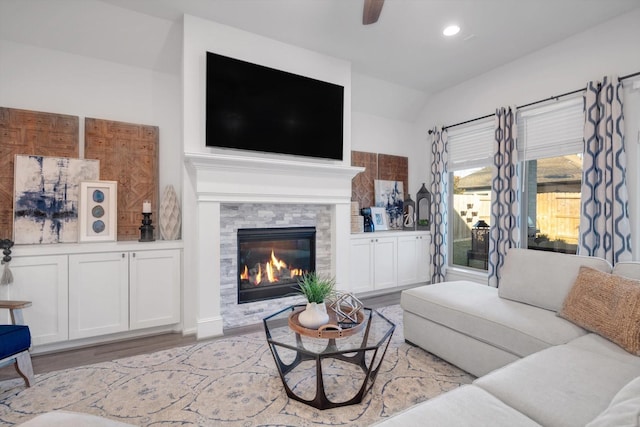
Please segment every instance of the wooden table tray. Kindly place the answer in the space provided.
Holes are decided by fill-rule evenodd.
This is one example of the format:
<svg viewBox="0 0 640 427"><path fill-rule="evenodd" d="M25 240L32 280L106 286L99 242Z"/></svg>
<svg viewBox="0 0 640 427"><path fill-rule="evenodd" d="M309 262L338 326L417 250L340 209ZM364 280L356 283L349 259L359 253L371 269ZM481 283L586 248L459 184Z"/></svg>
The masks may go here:
<svg viewBox="0 0 640 427"><path fill-rule="evenodd" d="M296 309L290 315L288 321L289 327L295 332L307 336L317 338L332 339L346 337L353 335L360 331L365 325L365 314L362 308L357 314L357 323L353 326L340 328L338 325L337 314L333 309L327 306L327 312L329 315L329 320L328 324L324 325L317 329L310 329L303 326L299 323L299 314L306 308ZM348 310L346 306L344 310Z"/></svg>

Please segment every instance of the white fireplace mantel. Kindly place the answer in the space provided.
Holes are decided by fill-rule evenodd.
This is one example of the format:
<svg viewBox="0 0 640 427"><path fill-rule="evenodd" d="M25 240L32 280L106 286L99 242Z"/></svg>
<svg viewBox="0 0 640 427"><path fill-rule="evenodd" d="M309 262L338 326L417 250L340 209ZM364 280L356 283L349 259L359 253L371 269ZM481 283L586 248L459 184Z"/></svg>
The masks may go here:
<svg viewBox="0 0 640 427"><path fill-rule="evenodd" d="M249 157L221 154L185 153L185 160L196 172L196 191L198 200L241 202L260 202L324 204L349 203L351 199L351 180L358 173L364 171L364 168L332 164L308 162L304 161Z"/></svg>
<svg viewBox="0 0 640 427"><path fill-rule="evenodd" d="M283 170L292 173L305 173L311 171L311 173L319 175L329 175L336 174L353 177L358 172L364 171L364 168L336 164L316 163L306 161L282 159L240 156L224 154L202 153L185 153L185 159L196 168L205 169L210 169L214 168L218 169L233 170L241 169L269 171L278 171Z"/></svg>
<svg viewBox="0 0 640 427"><path fill-rule="evenodd" d="M209 153L184 153L185 162L194 173L194 186L197 210L194 248L197 261L196 272L198 313L196 323L198 339L220 335L224 332L220 303L220 204L225 203L247 203L322 204L332 206L332 271L339 286L348 280L350 232L351 182L354 176L365 168L311 161L250 157Z"/></svg>

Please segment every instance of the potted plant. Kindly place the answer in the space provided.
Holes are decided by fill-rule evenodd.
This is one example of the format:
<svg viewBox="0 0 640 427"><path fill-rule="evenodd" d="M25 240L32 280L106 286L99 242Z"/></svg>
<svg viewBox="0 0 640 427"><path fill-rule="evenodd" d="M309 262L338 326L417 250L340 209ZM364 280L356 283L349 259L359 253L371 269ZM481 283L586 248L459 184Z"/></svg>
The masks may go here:
<svg viewBox="0 0 640 427"><path fill-rule="evenodd" d="M315 272L311 272L303 275L298 284L300 289L300 293L306 298L307 302L306 309L300 313L298 319L301 325L310 329L315 329L329 322L329 316L326 309L325 300L334 292L335 284L335 279L331 278L325 278L319 275Z"/></svg>

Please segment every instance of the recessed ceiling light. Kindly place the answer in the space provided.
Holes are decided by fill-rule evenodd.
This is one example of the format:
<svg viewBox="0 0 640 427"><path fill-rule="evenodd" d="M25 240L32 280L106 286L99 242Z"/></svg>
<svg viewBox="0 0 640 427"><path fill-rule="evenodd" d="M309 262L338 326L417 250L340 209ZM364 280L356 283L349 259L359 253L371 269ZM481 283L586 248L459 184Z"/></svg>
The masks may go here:
<svg viewBox="0 0 640 427"><path fill-rule="evenodd" d="M443 34L446 36L451 36L455 35L460 32L460 27L456 25L449 25L451 26L447 26L443 31Z"/></svg>

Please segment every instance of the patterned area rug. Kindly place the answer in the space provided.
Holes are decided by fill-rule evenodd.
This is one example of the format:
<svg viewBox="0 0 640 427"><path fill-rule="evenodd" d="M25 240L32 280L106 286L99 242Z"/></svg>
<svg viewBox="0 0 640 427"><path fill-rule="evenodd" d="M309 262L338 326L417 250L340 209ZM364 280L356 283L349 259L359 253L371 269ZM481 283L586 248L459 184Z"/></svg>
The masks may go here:
<svg viewBox="0 0 640 427"><path fill-rule="evenodd" d="M410 406L472 381L473 377L424 351L405 343L402 334L402 313L398 304L378 310L398 326L397 327L373 388L360 404L321 411L288 398L283 388L263 332L203 342L188 346L81 367L37 375L35 385L27 389L19 379L0 382L0 426L12 426L28 420L41 413L56 410L83 412L141 426L325 426L330 425L367 426Z"/></svg>

